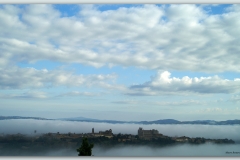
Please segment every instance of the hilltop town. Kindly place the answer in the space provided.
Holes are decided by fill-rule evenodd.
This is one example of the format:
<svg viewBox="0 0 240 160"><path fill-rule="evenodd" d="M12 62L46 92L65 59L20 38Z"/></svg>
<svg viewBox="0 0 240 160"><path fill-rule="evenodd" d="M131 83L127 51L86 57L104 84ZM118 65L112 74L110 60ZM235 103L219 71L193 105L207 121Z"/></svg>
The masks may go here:
<svg viewBox="0 0 240 160"><path fill-rule="evenodd" d="M103 131L95 132L93 127L92 132L88 133L58 133L60 132L54 133L48 133L39 135L37 134L34 136L28 136L20 134L5 135L1 134L0 137L0 150L10 150L14 148L23 153L30 150L33 151L45 150L63 148L71 148L75 149L81 145L82 139L83 137L87 137L90 143L94 143L95 145L99 145L103 147L107 147L116 145L120 144L129 145L153 145L157 146L172 145L182 143L201 144L210 142L219 144L236 143L232 140L226 139L209 139L197 137L193 138L188 137L184 136L180 137L170 137L162 134L158 132L159 131L154 129L150 130L145 130L140 127L137 135L127 134L113 134L111 129Z"/></svg>

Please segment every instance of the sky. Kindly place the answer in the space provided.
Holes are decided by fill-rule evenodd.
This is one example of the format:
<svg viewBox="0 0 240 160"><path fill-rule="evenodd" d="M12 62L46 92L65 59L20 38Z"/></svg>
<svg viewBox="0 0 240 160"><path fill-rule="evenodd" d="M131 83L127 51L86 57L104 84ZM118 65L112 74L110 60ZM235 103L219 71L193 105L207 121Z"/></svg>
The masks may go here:
<svg viewBox="0 0 240 160"><path fill-rule="evenodd" d="M29 5L23 4L13 5L1 4L0 10L0 116L31 116L49 118L85 117L90 118L118 120L150 120L165 119L188 120L216 120L239 119L240 115L239 103L240 99L240 19L240 5L180 4L99 4L33 4Z"/></svg>

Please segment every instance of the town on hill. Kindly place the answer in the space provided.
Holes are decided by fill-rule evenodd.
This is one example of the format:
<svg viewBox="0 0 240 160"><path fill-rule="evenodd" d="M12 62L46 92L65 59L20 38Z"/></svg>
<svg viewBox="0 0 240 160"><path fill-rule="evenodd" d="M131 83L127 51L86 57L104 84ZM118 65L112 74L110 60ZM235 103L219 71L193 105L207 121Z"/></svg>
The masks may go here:
<svg viewBox="0 0 240 160"><path fill-rule="evenodd" d="M200 144L207 143L227 144L232 143L236 143L230 139L211 139L200 137L191 138L186 136L176 137L170 137L162 134L158 132L159 131L154 129L150 130L145 130L140 127L137 135L127 134L123 134L119 133L117 134L113 134L111 129L104 131L95 132L93 127L92 132L88 133L62 133L56 132L58 133L48 133L39 135L36 132L34 136L28 136L20 134L13 134L9 135L1 134L0 137L0 150L7 150L11 151L12 149L16 149L20 152L16 152L15 154L20 153L24 155L24 151L28 151L37 152L41 150L57 149L62 148L71 148L75 149L80 146L83 138L84 137L88 138L89 142L104 147L111 147L119 144L130 145L148 145L159 146L172 145L182 143ZM11 155L15 153L11 153Z"/></svg>

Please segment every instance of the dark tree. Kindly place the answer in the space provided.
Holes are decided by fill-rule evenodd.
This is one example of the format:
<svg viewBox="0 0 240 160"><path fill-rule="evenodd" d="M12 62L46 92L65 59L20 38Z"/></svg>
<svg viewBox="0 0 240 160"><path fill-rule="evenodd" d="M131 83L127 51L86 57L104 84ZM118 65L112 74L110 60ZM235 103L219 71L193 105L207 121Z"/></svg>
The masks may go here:
<svg viewBox="0 0 240 160"><path fill-rule="evenodd" d="M89 144L88 139L84 137L82 140L82 142L81 147L77 149L77 152L79 152L78 156L91 156L92 154L92 149L94 146L94 144Z"/></svg>

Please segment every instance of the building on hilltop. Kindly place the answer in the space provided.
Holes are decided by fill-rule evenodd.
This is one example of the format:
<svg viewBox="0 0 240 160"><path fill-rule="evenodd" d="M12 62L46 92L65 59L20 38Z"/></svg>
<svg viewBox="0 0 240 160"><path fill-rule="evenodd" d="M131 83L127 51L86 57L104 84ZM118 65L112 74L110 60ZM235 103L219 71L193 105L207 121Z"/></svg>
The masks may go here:
<svg viewBox="0 0 240 160"><path fill-rule="evenodd" d="M114 137L113 136L112 130L111 129L104 131L99 131L99 133L94 133L94 128L92 128L92 135L96 137L103 136L110 138Z"/></svg>
<svg viewBox="0 0 240 160"><path fill-rule="evenodd" d="M151 140L149 139L156 138L164 136L161 134L159 134L158 130L153 129L151 130L142 130L144 129L140 127L138 130L138 135L140 139Z"/></svg>
<svg viewBox="0 0 240 160"><path fill-rule="evenodd" d="M112 136L113 134L112 135L112 130L110 128L109 130L103 131L99 131L99 134L106 136Z"/></svg>

